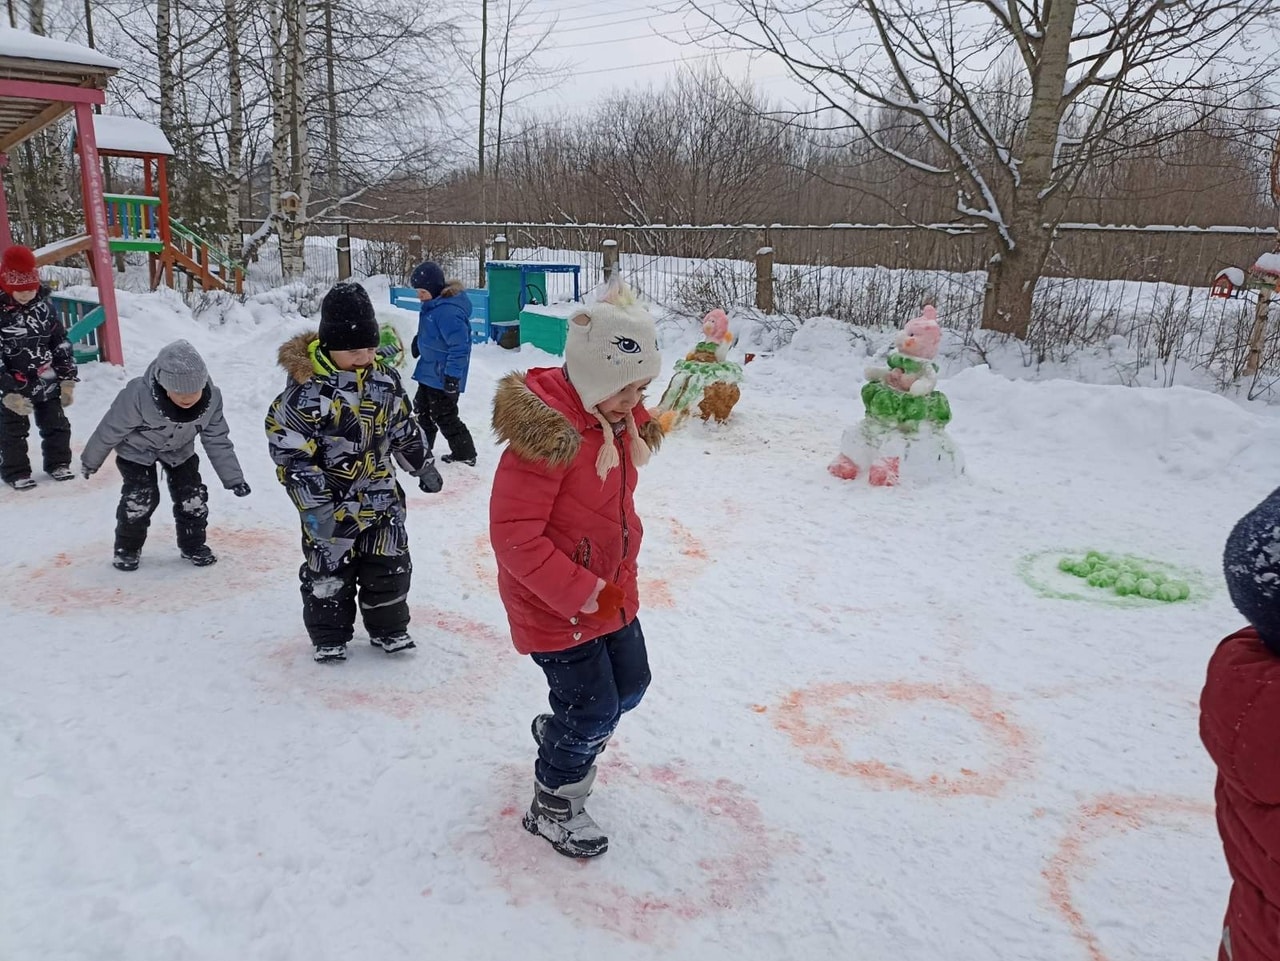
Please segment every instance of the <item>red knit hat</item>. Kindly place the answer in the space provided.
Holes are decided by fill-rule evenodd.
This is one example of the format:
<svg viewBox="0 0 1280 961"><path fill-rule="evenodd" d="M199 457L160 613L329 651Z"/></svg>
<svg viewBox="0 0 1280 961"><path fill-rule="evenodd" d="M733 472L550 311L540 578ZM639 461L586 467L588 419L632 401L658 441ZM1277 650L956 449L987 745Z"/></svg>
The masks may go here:
<svg viewBox="0 0 1280 961"><path fill-rule="evenodd" d="M8 293L38 290L41 285L34 253L27 247L15 245L7 248L0 259L0 289Z"/></svg>

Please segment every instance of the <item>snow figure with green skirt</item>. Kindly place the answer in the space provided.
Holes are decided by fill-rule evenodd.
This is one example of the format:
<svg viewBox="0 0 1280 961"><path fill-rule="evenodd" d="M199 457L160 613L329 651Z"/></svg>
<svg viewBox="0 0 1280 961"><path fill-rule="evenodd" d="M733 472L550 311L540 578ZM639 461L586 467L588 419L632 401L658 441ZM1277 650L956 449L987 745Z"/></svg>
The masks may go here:
<svg viewBox="0 0 1280 961"><path fill-rule="evenodd" d="M959 476L964 470L963 457L944 430L953 415L947 397L936 389L938 366L935 361L942 337L935 307L926 304L920 316L910 320L895 338L895 348L888 353L885 365L868 367L861 395L865 409L865 419L843 433L840 455L827 468L834 476L850 480L863 478L873 486L893 486L903 482L922 483Z"/></svg>
<svg viewBox="0 0 1280 961"><path fill-rule="evenodd" d="M740 396L739 384L743 373L743 366L728 360L729 352L738 340L729 332L729 319L724 311L717 308L707 313L702 322L703 339L685 358L675 364L675 372L654 413L666 433L688 418L696 406L703 421L713 417L718 424L726 421Z"/></svg>

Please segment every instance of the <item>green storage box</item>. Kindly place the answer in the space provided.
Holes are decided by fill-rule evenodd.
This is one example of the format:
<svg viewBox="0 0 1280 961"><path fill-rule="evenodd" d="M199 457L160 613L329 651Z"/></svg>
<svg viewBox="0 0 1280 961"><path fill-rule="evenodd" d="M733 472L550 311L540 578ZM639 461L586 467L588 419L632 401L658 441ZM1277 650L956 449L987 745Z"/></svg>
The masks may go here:
<svg viewBox="0 0 1280 961"><path fill-rule="evenodd" d="M568 320L571 313L581 309L581 305L569 303L546 306L529 306L524 308L519 315L521 345L528 344L555 355L563 355L567 338Z"/></svg>
<svg viewBox="0 0 1280 961"><path fill-rule="evenodd" d="M494 261L486 264L487 286L489 293L489 319L491 323L515 322L519 318L521 307L521 292L525 304L544 303L546 299L546 274L516 262Z"/></svg>

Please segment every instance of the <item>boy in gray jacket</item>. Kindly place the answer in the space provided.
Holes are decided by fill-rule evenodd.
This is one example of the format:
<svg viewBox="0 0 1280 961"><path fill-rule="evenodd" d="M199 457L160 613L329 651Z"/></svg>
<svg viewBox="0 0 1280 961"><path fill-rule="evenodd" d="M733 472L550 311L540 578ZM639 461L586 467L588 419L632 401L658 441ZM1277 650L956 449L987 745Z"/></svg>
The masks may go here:
<svg viewBox="0 0 1280 961"><path fill-rule="evenodd" d="M116 451L116 463L123 477L123 490L117 513L113 566L121 571L136 571L152 515L159 502L156 462L164 466L173 506L180 555L200 567L215 563L217 559L206 543L208 489L202 482L194 444L197 433L223 486L242 498L250 493L230 440L219 389L210 381L205 363L191 343L179 339L163 348L142 377L133 379L123 388L86 444L81 458L82 472L87 479L101 467L111 449Z"/></svg>

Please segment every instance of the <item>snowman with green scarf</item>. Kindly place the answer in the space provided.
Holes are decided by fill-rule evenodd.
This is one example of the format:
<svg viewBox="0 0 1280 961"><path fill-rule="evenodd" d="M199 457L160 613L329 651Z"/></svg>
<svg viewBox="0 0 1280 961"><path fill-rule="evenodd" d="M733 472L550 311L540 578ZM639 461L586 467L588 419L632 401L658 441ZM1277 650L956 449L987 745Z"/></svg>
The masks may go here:
<svg viewBox="0 0 1280 961"><path fill-rule="evenodd" d="M961 475L964 470L963 458L944 430L953 415L947 397L936 389L938 366L935 360L942 339L935 306L926 305L920 316L910 320L898 334L884 365L866 368L867 382L860 391L866 413L863 420L843 434L840 455L827 467L830 473L845 480L864 478L873 486L895 486L904 480L919 483Z"/></svg>

